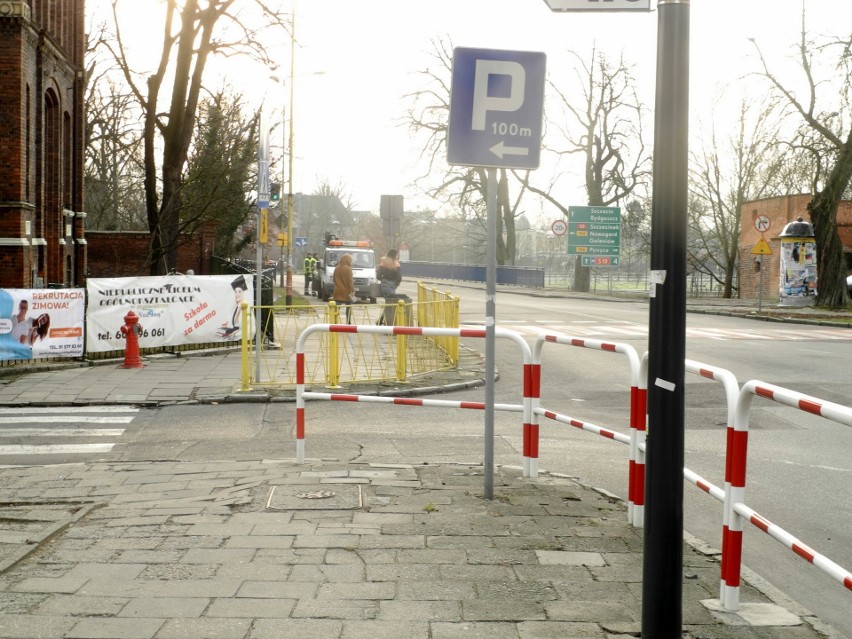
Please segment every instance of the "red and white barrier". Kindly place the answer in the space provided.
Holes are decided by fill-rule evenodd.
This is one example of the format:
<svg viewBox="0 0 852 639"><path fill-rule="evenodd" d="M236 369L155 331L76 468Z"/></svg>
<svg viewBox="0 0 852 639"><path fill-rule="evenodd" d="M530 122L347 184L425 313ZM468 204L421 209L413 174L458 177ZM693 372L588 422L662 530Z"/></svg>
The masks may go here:
<svg viewBox="0 0 852 639"><path fill-rule="evenodd" d="M542 334L537 339L533 348L532 379L534 385L530 392L533 401L532 420L530 431L530 477L536 477L538 469L538 419L539 415L620 441L622 437L617 434L541 408L540 403L541 355L544 343L553 343L620 354L627 357L630 377L630 414L629 423L630 435L623 443L629 444L628 475L628 521L635 526L642 527L644 520L644 449L647 394L646 375L642 375L642 363L636 350L630 344L600 341L557 334Z"/></svg>
<svg viewBox="0 0 852 639"><path fill-rule="evenodd" d="M368 395L342 394L310 392L305 390L305 363L304 354L306 340L314 333L320 332L339 333L356 333L437 337L462 337L485 338L486 329L469 329L365 325L314 324L308 327L300 334L296 344L296 458L298 463L305 463L305 399L375 403L382 403L411 406L425 406L483 410L486 404L479 402L468 402L431 399L383 397ZM521 350L524 367L524 395L522 404L495 404L495 410L523 413L523 432L528 432L532 411L532 401L526 381L532 361L532 354L529 346L522 336L515 332L495 327L495 337L515 342Z"/></svg>
<svg viewBox="0 0 852 639"><path fill-rule="evenodd" d="M628 445L630 444L630 436L587 422L563 414L550 411L541 407L535 407L534 412L555 421L569 425L578 429L593 433L605 438L610 439Z"/></svg>
<svg viewBox="0 0 852 639"><path fill-rule="evenodd" d="M745 491L749 417L753 398L757 396L816 415L852 427L852 408L825 401L784 388L752 379L743 385L739 393L735 411L733 430L729 434L726 468L730 468L730 491L726 495L725 509L728 526L723 532L723 561L721 605L725 610L736 611L739 607L741 571L743 525L746 520L783 543L795 553L826 572L848 589L852 591L852 573L806 546L793 536L761 516L745 504Z"/></svg>
<svg viewBox="0 0 852 639"><path fill-rule="evenodd" d="M305 391L302 396L306 399L349 402L380 403L409 406L440 407L448 408L485 410L485 402L479 402L397 397L316 392ZM514 404L496 403L494 406L496 411L517 412L523 412L523 404Z"/></svg>
<svg viewBox="0 0 852 639"><path fill-rule="evenodd" d="M733 427L739 394L739 385L735 376L728 370L686 359L685 364L685 371L721 383L725 394L727 411L726 420L726 448L729 453L731 444L733 440ZM722 491L717 487L686 468L684 470L684 477L698 487L725 504L730 498L731 490L732 462L731 455L726 453L725 474L725 485ZM726 550L727 533L729 525L728 509L723 506L722 521L722 546L720 592L720 602L724 596L725 586L724 576L726 568L725 564L728 557Z"/></svg>

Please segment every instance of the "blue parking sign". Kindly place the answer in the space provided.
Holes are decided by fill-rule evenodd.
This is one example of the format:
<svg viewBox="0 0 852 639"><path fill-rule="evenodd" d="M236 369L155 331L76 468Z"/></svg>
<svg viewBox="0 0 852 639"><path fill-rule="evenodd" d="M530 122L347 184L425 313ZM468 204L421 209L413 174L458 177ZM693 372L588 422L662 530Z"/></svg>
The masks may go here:
<svg viewBox="0 0 852 639"><path fill-rule="evenodd" d="M448 134L447 160L450 165L523 169L534 169L539 166L541 146L546 57L545 53L464 48L454 49Z"/></svg>

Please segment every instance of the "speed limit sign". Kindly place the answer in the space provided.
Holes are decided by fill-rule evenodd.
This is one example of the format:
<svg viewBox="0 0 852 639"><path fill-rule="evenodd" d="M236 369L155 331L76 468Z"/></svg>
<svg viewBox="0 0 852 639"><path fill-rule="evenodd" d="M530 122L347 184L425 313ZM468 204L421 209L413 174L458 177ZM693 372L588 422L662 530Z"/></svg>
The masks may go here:
<svg viewBox="0 0 852 639"><path fill-rule="evenodd" d="M556 220L551 224L551 229L554 235L558 236L562 236L566 234L568 229L567 223L563 220Z"/></svg>

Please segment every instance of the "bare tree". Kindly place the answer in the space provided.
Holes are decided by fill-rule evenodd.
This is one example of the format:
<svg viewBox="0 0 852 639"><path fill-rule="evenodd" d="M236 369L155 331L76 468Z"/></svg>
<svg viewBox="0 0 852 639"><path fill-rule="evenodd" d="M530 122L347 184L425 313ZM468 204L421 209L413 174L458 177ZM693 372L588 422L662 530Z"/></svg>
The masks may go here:
<svg viewBox="0 0 852 639"><path fill-rule="evenodd" d="M146 211L148 228L151 234L148 261L151 274L161 274L175 268L181 217L183 213L182 184L208 61L213 56L244 55L274 69L260 33L273 27L279 27L289 34L289 18L272 12L262 0L252 0L249 6L255 8L258 27L252 27L245 18L247 5L233 0L166 0L163 4L163 27L159 61L154 71L145 77L143 84L129 64L119 18L119 0L112 0L115 38L103 38L100 43L112 56L144 113L143 132Z"/></svg>
<svg viewBox="0 0 852 639"><path fill-rule="evenodd" d="M556 147L551 141L552 150L559 155L581 155L584 160L584 182L587 194L587 203L591 206L608 206L617 205L629 197L646 182L649 176L649 154L644 144L642 124L643 110L636 92L636 83L629 64L621 56L615 64L594 47L587 61L576 52L571 52L577 61L574 70L576 81L569 89L560 88L554 80L550 83L560 99L569 120L557 122L556 128L561 131L568 145ZM574 275L574 291L589 291L590 272L588 267L583 267L578 255ZM540 195L556 206L567 216L568 207L551 194L552 186L546 189L528 185L531 191Z"/></svg>
<svg viewBox="0 0 852 639"><path fill-rule="evenodd" d="M628 281L631 274L635 274L638 282L648 272L650 257L651 235L651 214L652 204L650 196L630 199L623 208L621 229L622 233L621 241L622 265L626 265L628 272Z"/></svg>
<svg viewBox="0 0 852 639"><path fill-rule="evenodd" d="M705 273L722 284L724 298L734 297L739 248L741 206L747 201L763 198L778 193L779 175L786 162L777 144L781 124L776 103L770 102L755 106L744 99L740 104L737 129L726 139L720 140L715 124L711 123L709 138L700 149L692 154L690 177L692 204L689 209L691 234L688 248L690 265L696 270Z"/></svg>
<svg viewBox="0 0 852 639"><path fill-rule="evenodd" d="M436 65L419 72L425 79L424 89L404 97L411 100L412 105L408 110L406 121L409 130L425 139L420 159L425 159L427 168L421 180L431 179L441 171L444 176L439 185L427 187L427 193L436 200L444 201L463 211L463 216L483 227L486 214L487 172L484 168L447 166L444 155L447 139L450 91L449 83L452 75L452 45L450 41L438 40L433 42L433 55ZM509 183L509 174L504 168L498 171L497 200L497 261L499 265L514 264L516 252L515 221L519 214L518 209L525 187L521 185L520 192L513 200Z"/></svg>
<svg viewBox="0 0 852 639"><path fill-rule="evenodd" d="M760 75L768 81L775 92L784 100L801 123L801 128L790 145L810 155L810 162L814 169L812 198L808 207L815 234L817 250L818 291L817 304L824 307L842 307L850 304L845 280L846 264L837 228L837 204L849 188L852 177L852 38L823 38L818 41L810 37L805 26L805 11L803 2L801 35L797 47L797 53L804 93L790 88L791 84L772 71L759 46L755 43L762 69ZM832 64L825 64L827 56L835 56ZM833 67L823 75L822 69Z"/></svg>
<svg viewBox="0 0 852 639"><path fill-rule="evenodd" d="M143 186L142 147L138 129L139 113L137 106L131 95L120 88L105 75L98 78L90 78L90 87L86 95L86 110L87 114L85 156L84 186L87 205L87 228L91 230L142 230L146 228L145 203Z"/></svg>

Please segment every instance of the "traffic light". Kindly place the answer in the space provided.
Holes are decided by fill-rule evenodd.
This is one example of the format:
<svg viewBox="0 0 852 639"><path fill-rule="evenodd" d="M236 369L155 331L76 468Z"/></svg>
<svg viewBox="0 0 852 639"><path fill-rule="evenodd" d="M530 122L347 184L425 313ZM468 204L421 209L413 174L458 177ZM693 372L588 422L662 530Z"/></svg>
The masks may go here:
<svg viewBox="0 0 852 639"><path fill-rule="evenodd" d="M281 184L276 182L272 182L270 186L270 202L277 202L280 200L281 188Z"/></svg>

